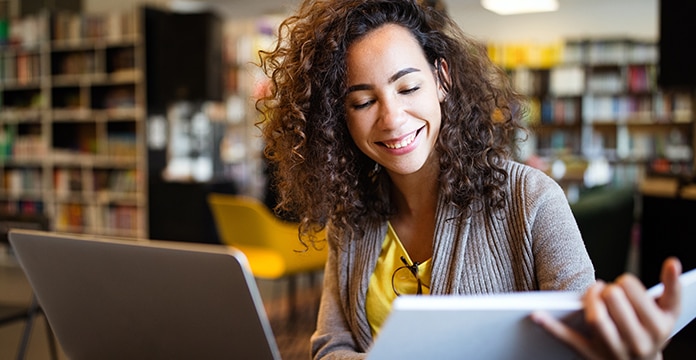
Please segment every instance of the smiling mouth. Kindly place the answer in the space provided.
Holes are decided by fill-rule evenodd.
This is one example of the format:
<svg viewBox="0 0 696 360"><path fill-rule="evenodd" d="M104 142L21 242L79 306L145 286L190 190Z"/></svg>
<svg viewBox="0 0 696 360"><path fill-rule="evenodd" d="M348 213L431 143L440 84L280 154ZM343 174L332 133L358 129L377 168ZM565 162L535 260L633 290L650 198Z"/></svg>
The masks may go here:
<svg viewBox="0 0 696 360"><path fill-rule="evenodd" d="M389 149L394 149L394 150L403 148L408 146L414 142L417 136L420 132L423 129L421 128L410 134L399 141L397 142L382 142L383 145Z"/></svg>

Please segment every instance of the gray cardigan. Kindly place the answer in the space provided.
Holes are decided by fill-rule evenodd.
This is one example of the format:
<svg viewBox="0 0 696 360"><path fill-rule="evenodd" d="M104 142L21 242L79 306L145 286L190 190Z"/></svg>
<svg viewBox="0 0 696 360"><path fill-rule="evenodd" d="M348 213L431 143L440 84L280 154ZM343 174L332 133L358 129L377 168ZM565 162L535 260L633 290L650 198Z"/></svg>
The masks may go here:
<svg viewBox="0 0 696 360"><path fill-rule="evenodd" d="M564 193L557 183L539 170L510 161L506 167L508 174L507 207L500 213L476 212L467 219L457 219L455 207L441 201L438 205L432 262L430 294L478 294L540 290L566 290L583 291L594 282L594 270ZM350 358L363 359L373 341L365 309L365 302L368 283L380 252L387 228L386 221L369 225L363 239L349 242L339 249L331 245L324 275L324 285L316 330L311 339L312 356L317 359Z"/></svg>

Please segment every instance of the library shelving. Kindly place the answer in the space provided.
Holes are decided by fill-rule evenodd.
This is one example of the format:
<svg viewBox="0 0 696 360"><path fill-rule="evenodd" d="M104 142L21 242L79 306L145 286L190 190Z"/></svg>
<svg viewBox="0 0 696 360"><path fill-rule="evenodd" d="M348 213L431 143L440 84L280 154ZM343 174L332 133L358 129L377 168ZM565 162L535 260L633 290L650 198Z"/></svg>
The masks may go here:
<svg viewBox="0 0 696 360"><path fill-rule="evenodd" d="M519 90L529 96L531 112L528 123L533 132L532 139L535 154L546 159L571 158L582 159L586 164L598 159L610 165L612 182L635 185L651 174L678 175L690 174L694 168L694 89L674 88L662 88L657 85L658 44L652 41L621 38L573 39L565 42L559 62L544 67L518 66L510 69L513 81Z"/></svg>
<svg viewBox="0 0 696 360"><path fill-rule="evenodd" d="M0 52L0 213L20 215L43 213L50 219L50 227L56 231L84 233L143 239L147 234L146 208L146 160L144 144L144 69L142 57L143 44L137 11L111 14L80 14L69 12L43 13L12 22L10 27L21 27L21 31L11 31Z"/></svg>
<svg viewBox="0 0 696 360"><path fill-rule="evenodd" d="M255 100L263 96L268 84L266 77L258 66L260 50L270 50L276 38L275 32L282 18L278 16L267 15L253 20L228 22L224 28L225 50L225 69L224 73L225 83L224 93L227 110L227 121L221 149L221 154L225 176L235 181L241 193L263 199L265 195L268 174L263 155L264 144L257 123L260 119L256 107Z"/></svg>

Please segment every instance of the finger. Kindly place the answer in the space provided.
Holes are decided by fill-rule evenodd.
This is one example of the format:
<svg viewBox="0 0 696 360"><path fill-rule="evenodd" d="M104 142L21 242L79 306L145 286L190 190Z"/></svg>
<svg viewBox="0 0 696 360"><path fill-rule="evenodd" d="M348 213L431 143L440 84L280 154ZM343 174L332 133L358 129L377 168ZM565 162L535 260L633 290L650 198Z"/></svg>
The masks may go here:
<svg viewBox="0 0 696 360"><path fill-rule="evenodd" d="M631 304L632 308L653 344L661 345L669 334L674 322L672 318L666 314L658 305L655 300L645 289L642 283L634 275L625 275L617 279L617 283L623 290Z"/></svg>
<svg viewBox="0 0 696 360"><path fill-rule="evenodd" d="M682 271L682 266L680 261L675 257L669 257L663 264L661 275L661 280L664 285L664 290L662 295L658 298L657 303L662 310L670 312L675 318L675 320L680 310L681 302L681 285L679 281L679 276Z"/></svg>
<svg viewBox="0 0 696 360"><path fill-rule="evenodd" d="M626 350L622 343L619 331L616 327L601 296L606 286L603 282L598 282L590 287L583 298L583 303L585 311L585 319L589 327L593 330L595 334L599 336L598 340L617 358L625 357Z"/></svg>
<svg viewBox="0 0 696 360"><path fill-rule="evenodd" d="M627 354L636 355L640 357L651 354L655 351L655 340L652 333L645 328L636 312L635 306L631 295L627 293L621 283L631 282L631 278L627 278L623 276L617 280L617 284L608 285L602 292L601 296L605 303L609 314L619 332L621 339L620 350L622 354ZM636 290L637 302L641 302L640 296L640 292ZM649 307L651 306L656 309L656 307L653 300L653 304L645 304ZM657 311L653 311L659 317L663 316ZM646 294L644 298L649 298Z"/></svg>

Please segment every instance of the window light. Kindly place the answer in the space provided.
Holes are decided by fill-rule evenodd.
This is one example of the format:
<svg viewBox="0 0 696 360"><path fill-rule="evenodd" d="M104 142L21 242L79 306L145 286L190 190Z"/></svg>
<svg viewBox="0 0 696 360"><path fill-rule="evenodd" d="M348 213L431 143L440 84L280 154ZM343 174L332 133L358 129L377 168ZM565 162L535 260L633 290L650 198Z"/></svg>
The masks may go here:
<svg viewBox="0 0 696 360"><path fill-rule="evenodd" d="M501 15L507 15L527 13L544 12L556 11L559 6L557 0L481 0L481 5L486 9Z"/></svg>

